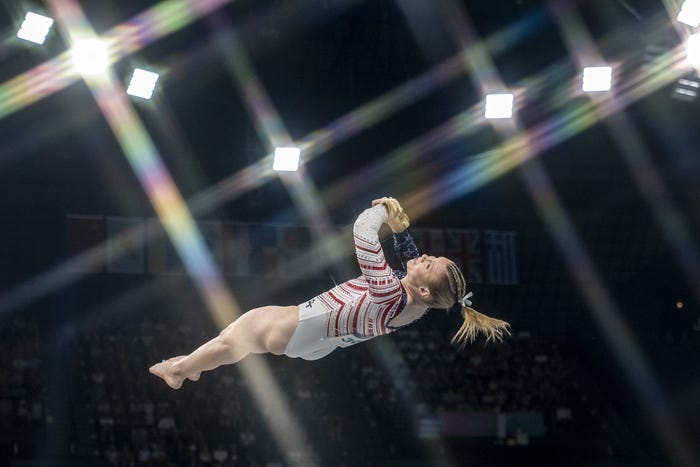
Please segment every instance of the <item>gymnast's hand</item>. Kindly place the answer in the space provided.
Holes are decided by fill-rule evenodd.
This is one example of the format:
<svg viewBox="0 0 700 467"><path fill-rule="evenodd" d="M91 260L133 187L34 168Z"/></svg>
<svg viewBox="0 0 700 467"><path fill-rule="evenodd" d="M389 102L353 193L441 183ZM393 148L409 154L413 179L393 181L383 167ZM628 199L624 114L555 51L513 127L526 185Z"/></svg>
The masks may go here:
<svg viewBox="0 0 700 467"><path fill-rule="evenodd" d="M387 211L387 222L386 222L394 233L402 232L404 230L409 227L409 219L400 204L396 199L389 197L383 197L383 198L372 200L372 206L376 206L378 203L384 205Z"/></svg>

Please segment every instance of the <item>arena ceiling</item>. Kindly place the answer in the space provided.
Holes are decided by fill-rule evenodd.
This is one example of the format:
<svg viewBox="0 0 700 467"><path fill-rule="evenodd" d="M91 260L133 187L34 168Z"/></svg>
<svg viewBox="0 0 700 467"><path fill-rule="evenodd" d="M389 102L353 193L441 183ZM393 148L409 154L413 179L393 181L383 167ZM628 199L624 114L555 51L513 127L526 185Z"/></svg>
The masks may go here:
<svg viewBox="0 0 700 467"><path fill-rule="evenodd" d="M670 97L678 78L694 73L677 58L684 30L674 19L675 2L626 0L566 1L450 1L426 3L408 0L247 0L28 2L13 0L0 6L0 182L2 218L13 226L4 232L6 253L17 265L4 275L10 283L30 276L61 259L65 214L93 214L150 217L157 214L138 169L139 147L128 149L129 141L149 142L196 218L309 223L308 213L320 205L330 222L347 225L370 199L387 193L410 201L415 225L447 227L486 225L513 227L540 222L540 214L517 163L508 162L509 143L523 137L530 143L524 159L540 160L574 223L582 229L594 222L613 226L621 218L632 218L627 225L658 224L644 175L652 172L692 233L698 226L697 102L684 102ZM67 4L78 4L96 34L113 36L133 47L113 65L115 85L124 87L134 66L145 67L162 73L153 101L128 100L138 123L118 137L88 84L81 79L55 80L43 66L68 49L63 25L52 31L43 46L30 45L13 37L23 12L30 7L49 13ZM308 150L303 173L307 206L301 207L285 180L267 170L263 158L280 142L300 144ZM479 111L484 90L514 90L518 107L515 127L506 129L485 121ZM591 62L612 64L616 71L614 97L586 96L578 92L580 67ZM222 190L216 201L199 206L196 201L216 187ZM642 150L646 169L635 171L629 158ZM126 23L139 30L137 40L120 30Z"/></svg>

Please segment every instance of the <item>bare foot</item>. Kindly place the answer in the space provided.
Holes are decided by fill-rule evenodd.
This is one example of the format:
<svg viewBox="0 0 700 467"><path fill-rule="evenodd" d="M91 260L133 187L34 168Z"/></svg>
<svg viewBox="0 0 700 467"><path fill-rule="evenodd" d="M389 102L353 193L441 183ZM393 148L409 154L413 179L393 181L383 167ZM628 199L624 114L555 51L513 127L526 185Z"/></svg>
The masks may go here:
<svg viewBox="0 0 700 467"><path fill-rule="evenodd" d="M175 363L169 360L154 365L149 369L150 373L161 378L173 389L179 389L182 385L184 378L176 373L173 368Z"/></svg>
<svg viewBox="0 0 700 467"><path fill-rule="evenodd" d="M196 381L200 380L201 372L197 372L187 376L186 378L192 381ZM176 363L185 358L187 357L185 356L176 356L178 357L173 357L165 361L168 362Z"/></svg>

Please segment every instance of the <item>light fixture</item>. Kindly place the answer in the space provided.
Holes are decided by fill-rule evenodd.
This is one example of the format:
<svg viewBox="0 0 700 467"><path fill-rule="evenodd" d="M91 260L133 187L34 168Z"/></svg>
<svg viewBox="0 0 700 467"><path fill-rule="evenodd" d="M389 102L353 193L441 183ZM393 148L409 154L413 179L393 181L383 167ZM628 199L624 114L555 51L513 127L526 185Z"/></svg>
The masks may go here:
<svg viewBox="0 0 700 467"><path fill-rule="evenodd" d="M96 76L106 72L109 65L109 60L107 46L105 42L96 38L80 39L75 41L71 50L72 60L76 71L85 76Z"/></svg>
<svg viewBox="0 0 700 467"><path fill-rule="evenodd" d="M601 66L597 67L587 67L583 69L582 84L582 90L585 92L593 92L608 91L611 89L612 77L612 67L606 66Z"/></svg>
<svg viewBox="0 0 700 467"><path fill-rule="evenodd" d="M696 69L700 68L700 34L695 34L688 37L686 43L686 53L687 61Z"/></svg>
<svg viewBox="0 0 700 467"><path fill-rule="evenodd" d="M485 118L490 119L498 119L511 118L513 111L513 94L490 94L486 96L485 103Z"/></svg>
<svg viewBox="0 0 700 467"><path fill-rule="evenodd" d="M680 22L688 25L692 27L697 27L700 23L700 0L686 0L682 5L676 19Z"/></svg>
<svg viewBox="0 0 700 467"><path fill-rule="evenodd" d="M44 41L53 24L54 20L51 18L31 12L27 12L24 20L17 34L17 37L38 44L43 44Z"/></svg>
<svg viewBox="0 0 700 467"><path fill-rule="evenodd" d="M157 73L152 72L137 68L136 68L133 73L130 83L127 89L127 94L145 99L150 99L152 95L159 77Z"/></svg>
<svg viewBox="0 0 700 467"><path fill-rule="evenodd" d="M298 168L301 150L296 147L279 147L275 149L273 167L274 171L296 171Z"/></svg>

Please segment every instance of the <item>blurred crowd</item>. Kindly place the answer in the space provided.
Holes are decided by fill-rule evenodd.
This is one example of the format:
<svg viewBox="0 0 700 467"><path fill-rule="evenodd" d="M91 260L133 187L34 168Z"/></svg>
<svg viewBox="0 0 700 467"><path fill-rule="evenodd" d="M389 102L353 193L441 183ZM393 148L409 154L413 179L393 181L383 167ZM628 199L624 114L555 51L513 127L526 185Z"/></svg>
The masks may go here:
<svg viewBox="0 0 700 467"><path fill-rule="evenodd" d="M233 365L203 374L199 383L187 382L176 392L146 371L152 363L189 351L217 333L206 317L200 325L195 320L163 321L145 316L62 333L48 346L31 320L16 319L0 327L5 351L0 354L0 406L1 454L3 460L55 456L109 466L274 466L287 464L278 434L270 427L269 413L258 409L255 395L268 389L255 387ZM411 458L420 445L440 437L439 416L446 412L530 412L542 415L548 434L590 422L589 413L556 345L543 344L522 330L499 345L478 343L462 351L449 344L450 332L424 326L415 326L352 348L338 350L325 359L314 362L270 356L261 357L270 370L314 455L310 459L325 465L382 465L382 460ZM69 408L59 414L60 403L51 399L57 387L68 390ZM494 441L527 446L531 436L521 429L517 436ZM295 456L309 456L302 448Z"/></svg>

